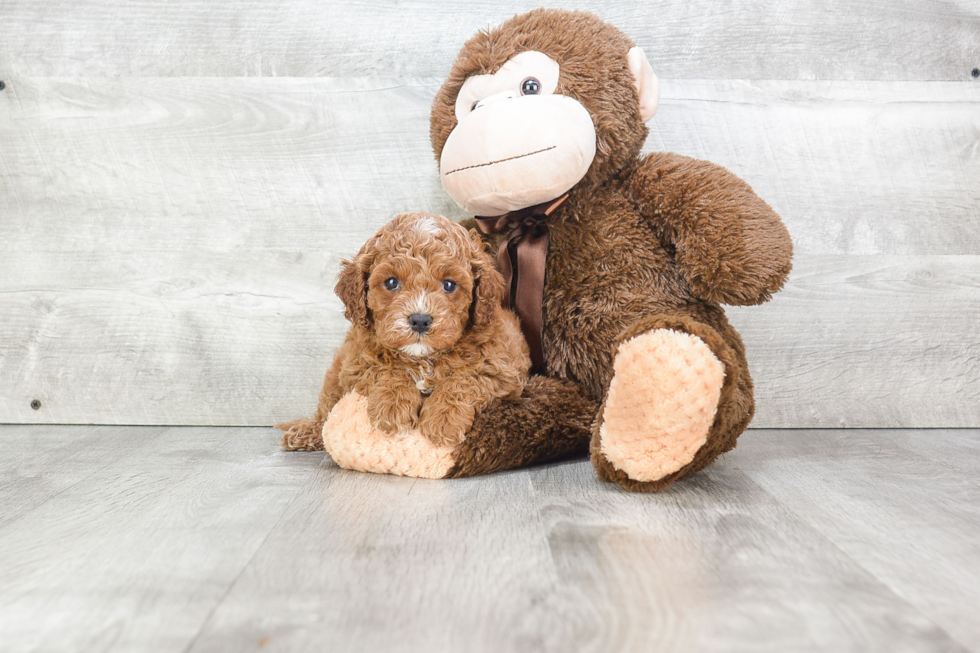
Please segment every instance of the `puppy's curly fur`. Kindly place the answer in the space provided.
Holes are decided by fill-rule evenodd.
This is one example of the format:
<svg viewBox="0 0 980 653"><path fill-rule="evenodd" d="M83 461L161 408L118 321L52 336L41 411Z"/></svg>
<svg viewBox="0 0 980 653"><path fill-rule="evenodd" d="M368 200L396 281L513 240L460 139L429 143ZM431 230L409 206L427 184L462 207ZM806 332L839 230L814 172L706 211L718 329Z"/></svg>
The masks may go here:
<svg viewBox="0 0 980 653"><path fill-rule="evenodd" d="M454 446L462 442L476 415L497 399L518 401L527 379L530 363L528 349L515 316L501 307L505 284L480 238L452 220L423 213L398 215L363 246L353 261L345 261L335 291L344 303L351 327L324 380L314 417L275 425L285 431L281 444L287 450L323 450L321 431L332 407L352 390L368 398L368 412L375 427L391 435L417 428L434 444ZM431 325L421 333L412 329L409 316L431 316Z"/></svg>

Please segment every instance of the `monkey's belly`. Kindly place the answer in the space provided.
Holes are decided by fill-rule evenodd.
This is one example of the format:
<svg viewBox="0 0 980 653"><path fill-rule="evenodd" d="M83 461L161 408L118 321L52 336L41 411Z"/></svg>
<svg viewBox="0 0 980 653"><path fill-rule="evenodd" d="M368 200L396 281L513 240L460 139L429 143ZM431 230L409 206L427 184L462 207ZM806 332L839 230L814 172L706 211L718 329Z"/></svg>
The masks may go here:
<svg viewBox="0 0 980 653"><path fill-rule="evenodd" d="M551 229L544 303L544 347L549 375L570 379L583 384L600 401L612 375L613 354L617 336L637 321L651 316L684 314L702 320L702 302L695 296L676 264L673 253L659 242L644 219L623 196L611 189L595 197L592 205L575 207L555 221Z"/></svg>
<svg viewBox="0 0 980 653"><path fill-rule="evenodd" d="M600 271L596 276L602 282L587 289L574 284L548 284L544 305L544 345L548 375L573 380L584 385L595 399L600 400L612 375L613 356L617 337L626 329L638 321L654 316L683 314L703 320L706 316L700 301L670 295L663 288L642 279L603 279Z"/></svg>
<svg viewBox="0 0 980 653"><path fill-rule="evenodd" d="M548 375L572 380L584 385L595 400L600 400L612 376L613 370L613 357L618 336L631 325L643 319L656 315L676 314L680 311L676 305L649 302L638 306L616 306L611 304L603 310L597 306L594 313L588 318L576 310L582 305L570 305L562 306L546 314L544 345Z"/></svg>

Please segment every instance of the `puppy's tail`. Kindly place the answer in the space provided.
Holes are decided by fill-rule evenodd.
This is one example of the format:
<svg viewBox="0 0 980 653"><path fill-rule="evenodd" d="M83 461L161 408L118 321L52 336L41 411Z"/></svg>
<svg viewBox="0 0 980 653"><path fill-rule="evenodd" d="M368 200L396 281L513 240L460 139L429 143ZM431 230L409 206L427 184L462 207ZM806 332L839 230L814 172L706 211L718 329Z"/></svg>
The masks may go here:
<svg viewBox="0 0 980 653"><path fill-rule="evenodd" d="M305 418L276 424L275 428L285 431L280 444L283 449L289 451L324 451L322 436L323 423L310 418Z"/></svg>

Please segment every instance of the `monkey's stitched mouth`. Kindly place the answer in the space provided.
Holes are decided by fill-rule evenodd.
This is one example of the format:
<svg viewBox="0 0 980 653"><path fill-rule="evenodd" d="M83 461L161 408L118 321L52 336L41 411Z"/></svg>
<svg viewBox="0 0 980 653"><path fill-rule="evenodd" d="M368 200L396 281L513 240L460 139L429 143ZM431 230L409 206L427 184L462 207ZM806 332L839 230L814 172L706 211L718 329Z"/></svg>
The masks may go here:
<svg viewBox="0 0 980 653"><path fill-rule="evenodd" d="M457 172L471 169L493 165L497 163L513 160L530 156L557 148L557 146L551 146L541 149L523 154L505 158L494 161L463 167L447 172L444 176L448 176Z"/></svg>

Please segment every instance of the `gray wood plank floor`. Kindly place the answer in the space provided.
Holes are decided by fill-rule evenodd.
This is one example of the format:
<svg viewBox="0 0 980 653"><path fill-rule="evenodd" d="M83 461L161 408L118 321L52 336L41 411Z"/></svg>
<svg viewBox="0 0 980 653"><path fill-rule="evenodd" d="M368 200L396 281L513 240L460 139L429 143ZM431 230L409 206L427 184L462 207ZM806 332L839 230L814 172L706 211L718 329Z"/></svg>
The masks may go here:
<svg viewBox="0 0 980 653"><path fill-rule="evenodd" d="M753 430L715 466L661 495L633 495L597 481L587 461L579 460L485 477L444 482L375 476L341 470L323 455L279 452L276 432L262 428L0 426L0 651L247 651L416 651L980 651L980 481L980 430Z"/></svg>

